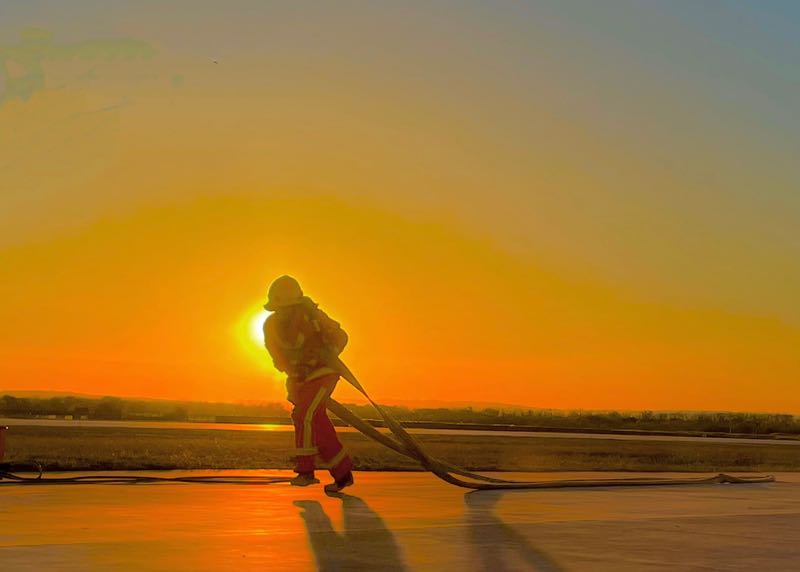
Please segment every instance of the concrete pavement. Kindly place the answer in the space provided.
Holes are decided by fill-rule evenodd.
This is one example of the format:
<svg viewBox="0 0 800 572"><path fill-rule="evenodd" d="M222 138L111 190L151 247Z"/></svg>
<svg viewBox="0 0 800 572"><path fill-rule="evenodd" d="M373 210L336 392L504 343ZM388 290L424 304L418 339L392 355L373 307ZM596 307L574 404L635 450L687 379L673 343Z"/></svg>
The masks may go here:
<svg viewBox="0 0 800 572"><path fill-rule="evenodd" d="M340 498L326 497L319 486L302 489L280 484L264 486L192 484L54 486L19 487L0 486L0 566L9 570L343 570L543 570L641 571L680 570L797 570L800 566L800 473L779 473L777 483L757 485L707 485L684 487L589 489L466 493L425 473L357 473L357 485ZM525 474L526 478L544 479L639 476L631 473ZM284 476L280 471L195 471L190 474L240 474Z"/></svg>

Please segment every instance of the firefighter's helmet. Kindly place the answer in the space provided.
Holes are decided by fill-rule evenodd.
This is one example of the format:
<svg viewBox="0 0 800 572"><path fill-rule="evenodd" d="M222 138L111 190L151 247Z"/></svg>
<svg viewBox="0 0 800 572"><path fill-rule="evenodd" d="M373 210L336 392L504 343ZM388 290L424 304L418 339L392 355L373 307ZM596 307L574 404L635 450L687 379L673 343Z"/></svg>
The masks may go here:
<svg viewBox="0 0 800 572"><path fill-rule="evenodd" d="M274 311L281 308L301 303L303 299L303 292L297 280L290 276L284 275L274 280L269 289L268 294L268 301L264 308L269 311Z"/></svg>

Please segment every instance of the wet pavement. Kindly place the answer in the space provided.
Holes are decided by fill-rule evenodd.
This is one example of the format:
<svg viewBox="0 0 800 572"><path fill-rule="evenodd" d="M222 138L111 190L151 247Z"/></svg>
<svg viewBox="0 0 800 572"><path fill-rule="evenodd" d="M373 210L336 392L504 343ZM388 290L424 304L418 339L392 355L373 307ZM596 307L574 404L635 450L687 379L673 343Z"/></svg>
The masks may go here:
<svg viewBox="0 0 800 572"><path fill-rule="evenodd" d="M581 489L468 493L426 473L357 473L357 485L339 498L325 496L320 486L296 489L285 484L261 485L171 484L51 486L0 486L0 567L5 570L328 570L456 570L463 571L542 570L640 571L681 570L800 570L800 473L779 473L777 483L750 485L703 485L682 487ZM526 479L634 477L640 474L597 473L527 474ZM160 475L288 475L284 471L141 472Z"/></svg>

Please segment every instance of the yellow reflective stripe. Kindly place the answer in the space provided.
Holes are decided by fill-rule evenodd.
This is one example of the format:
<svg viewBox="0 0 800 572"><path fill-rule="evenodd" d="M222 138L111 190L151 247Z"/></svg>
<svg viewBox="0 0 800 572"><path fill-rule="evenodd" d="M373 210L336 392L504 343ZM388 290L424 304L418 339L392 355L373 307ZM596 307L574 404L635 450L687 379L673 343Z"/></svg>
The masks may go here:
<svg viewBox="0 0 800 572"><path fill-rule="evenodd" d="M327 367L322 367L315 370L306 377L304 381L310 381L330 374L337 373L333 368Z"/></svg>
<svg viewBox="0 0 800 572"><path fill-rule="evenodd" d="M330 468L335 468L347 455L347 451L343 445L340 451L329 463Z"/></svg>
<svg viewBox="0 0 800 572"><path fill-rule="evenodd" d="M311 428L313 416L316 410L328 392L328 388L322 386L315 396L311 404L307 410L304 419L303 448L310 448L313 446L312 439L312 428Z"/></svg>
<svg viewBox="0 0 800 572"><path fill-rule="evenodd" d="M326 462L321 456L317 455L315 459L315 466L320 469L328 469L335 468L344 459L347 454L347 450L343 446L339 453L331 460Z"/></svg>
<svg viewBox="0 0 800 572"><path fill-rule="evenodd" d="M299 456L306 456L315 455L319 452L317 447L309 447L307 448L296 448L292 451L294 455Z"/></svg>

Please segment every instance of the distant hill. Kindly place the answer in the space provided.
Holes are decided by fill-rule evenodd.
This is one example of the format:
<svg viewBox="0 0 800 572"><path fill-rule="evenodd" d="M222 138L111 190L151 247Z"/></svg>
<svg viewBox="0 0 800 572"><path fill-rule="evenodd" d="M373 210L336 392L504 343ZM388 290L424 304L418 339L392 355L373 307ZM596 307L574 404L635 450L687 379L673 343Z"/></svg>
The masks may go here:
<svg viewBox="0 0 800 572"><path fill-rule="evenodd" d="M411 423L435 423L522 426L539 428L543 430L559 429L603 431L614 430L661 431L756 435L773 434L800 435L800 418L782 414L674 412L561 411L530 409L508 404L442 402L431 400L385 400L386 407L399 420ZM0 393L0 417L130 420L211 421L219 419L258 422L289 421L287 403L220 403L156 400L57 394L45 391L22 391L12 395ZM364 419L378 419L378 414L370 404L349 404L349 410Z"/></svg>
<svg viewBox="0 0 800 572"><path fill-rule="evenodd" d="M450 410L455 411L472 409L476 412L486 411L490 414L501 414L518 415L522 414L553 417L563 417L576 416L586 418L590 417L661 418L686 418L730 416L758 419L773 417L785 419L800 418L791 414L781 413L765 413L737 412L714 410L651 410L647 411L633 410L598 410L538 408L534 406L496 402L454 401L394 398L389 397L378 400L379 404L389 407L411 410ZM229 413L234 410L254 412L265 408L271 411L288 410L288 402L283 401L243 400L230 402L222 401L210 402L141 397L123 397L73 392L38 390L0 390L0 398L5 395L35 401L67 398L72 400L89 401L110 400L124 403L133 409L158 411L159 414L179 408L188 408L191 413L208 415L212 412ZM347 403L356 407L370 407L367 400L358 395Z"/></svg>
<svg viewBox="0 0 800 572"><path fill-rule="evenodd" d="M381 404L392 406L405 407L411 409L446 409L453 408L496 409L508 411L528 410L532 407L520 405L496 402L445 401L441 400L421 400L387 398L380 400ZM0 396L7 395L22 398L48 399L53 398L70 397L86 399L100 399L104 397L117 397L110 395L91 394L72 392L37 390L0 390ZM140 397L120 397L120 399L130 401L160 403L188 404L197 403L209 404L218 402L201 402ZM263 401L241 401L232 403L246 405L256 405L270 403Z"/></svg>
<svg viewBox="0 0 800 572"><path fill-rule="evenodd" d="M532 409L532 407L520 405L496 402L453 401L400 399L394 398L386 398L379 401L380 404L385 405L404 407L411 409L447 409L454 408L493 409L497 409L507 411L516 411Z"/></svg>
<svg viewBox="0 0 800 572"><path fill-rule="evenodd" d="M4 390L0 389L0 396L5 395L9 395L22 398L39 398L68 397L95 399L102 397L101 395L72 392L36 390Z"/></svg>

